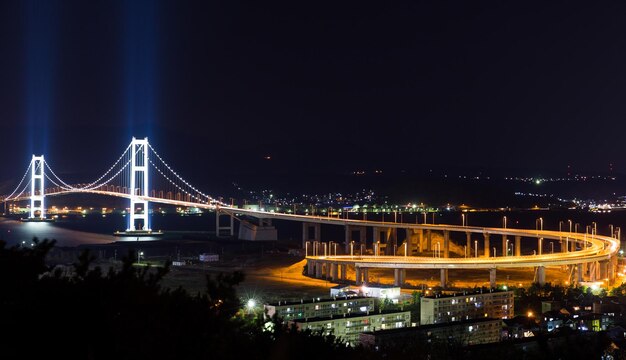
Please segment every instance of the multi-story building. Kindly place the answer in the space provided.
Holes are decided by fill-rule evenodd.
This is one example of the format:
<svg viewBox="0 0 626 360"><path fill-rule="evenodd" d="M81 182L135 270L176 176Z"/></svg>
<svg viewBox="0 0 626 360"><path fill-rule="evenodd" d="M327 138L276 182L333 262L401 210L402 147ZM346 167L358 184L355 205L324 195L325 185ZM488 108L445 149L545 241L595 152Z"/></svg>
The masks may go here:
<svg viewBox="0 0 626 360"><path fill-rule="evenodd" d="M310 330L314 333L320 333L324 335L333 335L352 346L357 345L359 338L359 334L366 331L373 331L402 328L410 326L411 320L410 311L391 311L387 312L371 312L363 314L347 314L340 316L336 316L293 320L288 323L295 324L298 330Z"/></svg>
<svg viewBox="0 0 626 360"><path fill-rule="evenodd" d="M362 345L371 348L377 349L381 347L393 347L404 346L418 341L429 342L444 342L447 344L453 343L463 346L499 342L502 338L502 319L480 318L482 319L474 319L406 328L378 331L371 331L360 333L359 340Z"/></svg>
<svg viewBox="0 0 626 360"><path fill-rule="evenodd" d="M507 319L513 317L514 309L514 299L512 291L489 291L491 292L466 293L451 295L436 295L421 298L420 317L420 324L423 325L482 318Z"/></svg>
<svg viewBox="0 0 626 360"><path fill-rule="evenodd" d="M281 301L264 305L265 315L266 319L271 318L275 315L285 321L301 319L336 316L348 315L356 313L366 313L374 310L375 303L377 299L369 297L349 297L336 297L325 299L316 298L309 300L304 300L293 302Z"/></svg>

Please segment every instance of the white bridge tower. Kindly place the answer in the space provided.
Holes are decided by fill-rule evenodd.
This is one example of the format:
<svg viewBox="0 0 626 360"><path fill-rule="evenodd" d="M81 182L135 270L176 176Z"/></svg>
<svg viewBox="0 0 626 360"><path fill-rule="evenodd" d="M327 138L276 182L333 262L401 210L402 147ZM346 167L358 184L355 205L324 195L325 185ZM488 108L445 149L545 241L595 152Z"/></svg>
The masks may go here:
<svg viewBox="0 0 626 360"><path fill-rule="evenodd" d="M31 163L31 179L30 214L29 218L34 219L37 211L39 211L38 218L41 219L45 219L44 188L44 173L45 161L43 155L39 156L33 155Z"/></svg>
<svg viewBox="0 0 626 360"><path fill-rule="evenodd" d="M139 230L146 231L151 231L149 221L149 213L148 209L149 201L140 198L149 196L148 157L148 138L140 139L133 137L130 148L131 154L130 189L130 210L129 225L127 231L135 231ZM136 213L138 204L142 208L140 213ZM137 222L138 220L142 222L139 225Z"/></svg>

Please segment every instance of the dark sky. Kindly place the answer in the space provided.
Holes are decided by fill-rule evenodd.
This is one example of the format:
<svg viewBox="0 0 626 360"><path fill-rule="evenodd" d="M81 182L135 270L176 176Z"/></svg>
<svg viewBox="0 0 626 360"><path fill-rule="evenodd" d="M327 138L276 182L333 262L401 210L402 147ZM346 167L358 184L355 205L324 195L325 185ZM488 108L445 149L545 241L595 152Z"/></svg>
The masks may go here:
<svg viewBox="0 0 626 360"><path fill-rule="evenodd" d="M89 181L110 167L133 136L148 137L161 154L190 180L208 185L214 177L237 179L263 173L348 171L358 169L484 168L565 171L567 164L580 171L606 171L612 162L617 172L626 169L624 138L626 126L626 3L527 2L357 1L271 3L263 1L26 1L0 1L0 127L4 151L0 153L0 182L19 180L33 152L42 153L57 172L76 181Z"/></svg>

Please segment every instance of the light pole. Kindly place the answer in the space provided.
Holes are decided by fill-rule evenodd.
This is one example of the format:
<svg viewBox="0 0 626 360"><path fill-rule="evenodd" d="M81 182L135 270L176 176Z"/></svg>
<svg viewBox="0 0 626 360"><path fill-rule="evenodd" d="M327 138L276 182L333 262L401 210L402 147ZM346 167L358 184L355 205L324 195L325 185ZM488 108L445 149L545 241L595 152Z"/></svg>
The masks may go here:
<svg viewBox="0 0 626 360"><path fill-rule="evenodd" d="M536 230L543 230L543 221L542 217L541 217L536 220ZM540 225L540 227L537 226L538 222Z"/></svg>
<svg viewBox="0 0 626 360"><path fill-rule="evenodd" d="M427 213L425 212L423 212L424 220L424 224L428 223L427 222Z"/></svg>
<svg viewBox="0 0 626 360"><path fill-rule="evenodd" d="M353 256L353 253L354 241L351 241L350 246L350 254L353 259L354 254Z"/></svg>
<svg viewBox="0 0 626 360"><path fill-rule="evenodd" d="M465 227L465 214L461 214L462 216L462 226Z"/></svg>
<svg viewBox="0 0 626 360"><path fill-rule="evenodd" d="M375 255L378 256L379 256L379 249L380 241L377 241L376 244Z"/></svg>
<svg viewBox="0 0 626 360"><path fill-rule="evenodd" d="M495 259L496 255L496 247L493 247L493 256Z"/></svg>
<svg viewBox="0 0 626 360"><path fill-rule="evenodd" d="M475 249L475 257L478 257L477 242L477 240L474 241Z"/></svg>
<svg viewBox="0 0 626 360"><path fill-rule="evenodd" d="M509 254L509 240L507 237L506 242L506 247L505 245L506 252L505 256L508 256Z"/></svg>
<svg viewBox="0 0 626 360"><path fill-rule="evenodd" d="M138 264L140 264L141 258L144 254L142 251L139 251L138 254Z"/></svg>
<svg viewBox="0 0 626 360"><path fill-rule="evenodd" d="M406 258L408 255L408 248L407 246L408 244L405 240L404 245L404 249L405 247L404 252L406 254L404 254Z"/></svg>
<svg viewBox="0 0 626 360"><path fill-rule="evenodd" d="M506 229L507 227L507 217L505 216L503 216L503 228Z"/></svg>
<svg viewBox="0 0 626 360"><path fill-rule="evenodd" d="M467 247L468 246L464 245L464 253L466 259L467 257Z"/></svg>
<svg viewBox="0 0 626 360"><path fill-rule="evenodd" d="M306 241L305 244L305 257L308 257L308 249L309 241Z"/></svg>

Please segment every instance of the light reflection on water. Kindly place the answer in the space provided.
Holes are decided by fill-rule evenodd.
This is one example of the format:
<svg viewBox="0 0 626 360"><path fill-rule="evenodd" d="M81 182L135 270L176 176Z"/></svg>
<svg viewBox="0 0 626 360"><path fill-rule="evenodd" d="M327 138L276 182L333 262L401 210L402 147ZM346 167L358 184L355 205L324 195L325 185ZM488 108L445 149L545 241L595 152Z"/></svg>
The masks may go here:
<svg viewBox="0 0 626 360"><path fill-rule="evenodd" d="M111 235L86 232L63 228L56 226L52 223L22 222L10 219L0 218L0 239L6 241L9 246L17 245L24 241L28 246L36 236L39 240L48 239L56 239L56 246L64 246L71 247L86 244L102 244L111 243L121 239Z"/></svg>

